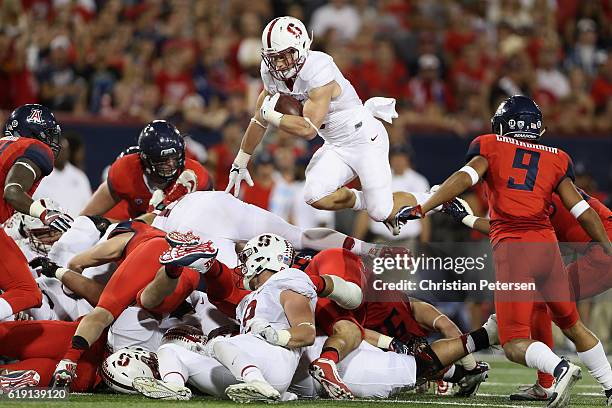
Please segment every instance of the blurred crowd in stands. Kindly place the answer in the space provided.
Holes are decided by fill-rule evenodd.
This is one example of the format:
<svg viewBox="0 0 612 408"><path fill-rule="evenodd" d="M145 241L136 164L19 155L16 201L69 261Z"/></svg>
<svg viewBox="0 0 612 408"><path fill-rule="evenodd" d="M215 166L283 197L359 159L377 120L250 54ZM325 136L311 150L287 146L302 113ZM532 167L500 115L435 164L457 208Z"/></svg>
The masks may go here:
<svg viewBox="0 0 612 408"><path fill-rule="evenodd" d="M217 189L223 189L262 84L259 77L262 28L275 16L291 15L302 19L314 34L313 48L330 53L363 100L373 96L396 97L401 116L388 128L392 145L391 160L397 188L419 191L429 188L428 180L411 169L411 152L406 129L422 127L452 132L459 137L471 137L489 128L489 118L502 98L515 94L531 94L542 107L549 132L578 134L591 133L608 134L612 129L612 55L608 56L612 31L612 0L599 0L223 0L0 0L0 109L10 110L19 104L36 101L77 118L145 123L158 117L174 121L184 133L192 135L189 151L213 171ZM265 145L254 164L255 187L244 189L243 199L274 211L301 225L332 223L328 214L310 214L304 203L303 212L290 210L302 206L300 190L304 169L317 144L306 144L280 132L266 136ZM366 218L358 221L353 232L364 237L368 230ZM427 224L411 229L410 236L430 236Z"/></svg>

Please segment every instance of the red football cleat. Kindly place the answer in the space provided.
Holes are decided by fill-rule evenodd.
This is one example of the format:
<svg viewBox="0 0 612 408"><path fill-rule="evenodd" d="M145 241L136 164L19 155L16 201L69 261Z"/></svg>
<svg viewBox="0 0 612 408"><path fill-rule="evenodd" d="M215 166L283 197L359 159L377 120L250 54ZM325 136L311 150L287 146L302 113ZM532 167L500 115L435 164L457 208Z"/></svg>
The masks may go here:
<svg viewBox="0 0 612 408"><path fill-rule="evenodd" d="M0 375L0 394L1 394L27 387L34 387L38 385L40 380L40 376L35 370L19 370L13 371L5 370Z"/></svg>
<svg viewBox="0 0 612 408"><path fill-rule="evenodd" d="M318 382L319 382L330 398L339 400L342 399L354 399L354 396L346 384L343 382L338 373L336 365L333 361L325 358L318 358L311 363L309 369L309 374Z"/></svg>
<svg viewBox="0 0 612 408"><path fill-rule="evenodd" d="M160 256L159 261L161 265L169 265L179 267L189 267L195 269L201 273L206 273L213 264L218 253L218 249L212 244L212 241L208 241L197 245L181 245L172 247L163 252Z"/></svg>
<svg viewBox="0 0 612 408"><path fill-rule="evenodd" d="M166 234L166 238L167 242L173 247L181 245L196 245L200 243L200 237L196 235L191 231L183 233L178 231L174 231Z"/></svg>

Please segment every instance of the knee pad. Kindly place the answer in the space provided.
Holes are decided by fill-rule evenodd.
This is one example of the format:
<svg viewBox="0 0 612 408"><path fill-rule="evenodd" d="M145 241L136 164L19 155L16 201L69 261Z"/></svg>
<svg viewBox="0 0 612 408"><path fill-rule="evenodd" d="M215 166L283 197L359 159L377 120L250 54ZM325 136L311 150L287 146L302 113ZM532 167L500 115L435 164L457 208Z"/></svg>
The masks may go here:
<svg viewBox="0 0 612 408"><path fill-rule="evenodd" d="M424 345L414 354L416 365L416 375L417 379L432 379L438 372L444 368L438 357L433 350L430 345Z"/></svg>
<svg viewBox="0 0 612 408"><path fill-rule="evenodd" d="M367 207L367 211L370 217L371 218L376 221L381 222L385 221L391 214L393 210L393 203L392 199L389 203L380 202L376 203L371 203L366 201Z"/></svg>
<svg viewBox="0 0 612 408"><path fill-rule="evenodd" d="M315 202L329 195L334 192L338 188L327 186L322 183L315 181L309 180L311 181L306 181L303 192L304 199L306 203L310 205Z"/></svg>

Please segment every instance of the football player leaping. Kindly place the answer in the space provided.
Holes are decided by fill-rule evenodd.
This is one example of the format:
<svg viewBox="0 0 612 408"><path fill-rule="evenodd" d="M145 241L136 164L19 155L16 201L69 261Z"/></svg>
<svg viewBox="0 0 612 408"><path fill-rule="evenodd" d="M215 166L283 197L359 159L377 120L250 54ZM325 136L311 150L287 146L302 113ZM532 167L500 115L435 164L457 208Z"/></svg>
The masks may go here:
<svg viewBox="0 0 612 408"><path fill-rule="evenodd" d="M364 106L350 82L344 77L330 56L322 52L309 50L311 40L303 23L294 17L279 17L271 21L265 28L262 35L262 50L261 77L265 88L258 97L255 114L243 137L241 148L232 166L227 192L233 190L237 197L243 180L253 185L247 166L251 155L262 139L269 125L310 141L319 134L326 142L314 155L306 171L304 194L307 203L318 209L335 210L350 208L357 210L367 210L371 218L384 223L396 236L399 232L399 226L395 218L399 208L407 204L403 193L393 193L391 187L391 174L388 158L389 143L386 129L375 117L388 121L397 116L394 108L395 100L386 98L373 98L367 101ZM291 95L303 103L303 117L275 112L275 106L281 93ZM357 177L361 180L362 191L347 188L343 185Z"/></svg>

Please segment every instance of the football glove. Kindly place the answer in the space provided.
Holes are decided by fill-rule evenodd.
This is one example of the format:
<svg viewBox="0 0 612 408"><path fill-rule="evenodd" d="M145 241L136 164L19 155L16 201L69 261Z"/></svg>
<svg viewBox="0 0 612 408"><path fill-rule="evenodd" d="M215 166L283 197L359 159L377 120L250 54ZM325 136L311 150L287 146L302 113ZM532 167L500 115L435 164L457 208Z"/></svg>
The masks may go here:
<svg viewBox="0 0 612 408"><path fill-rule="evenodd" d="M231 168L229 176L229 182L225 192L230 192L233 187L234 189L234 196L238 198L240 191L241 182L244 181L250 186L254 186L254 183L248 170L246 166L246 163L242 166L235 161L234 162Z"/></svg>
<svg viewBox="0 0 612 408"><path fill-rule="evenodd" d="M166 198L164 192L160 189L156 189L153 193L151 198L149 202L148 212L159 211L163 210L166 207L163 204L164 199Z"/></svg>
<svg viewBox="0 0 612 408"><path fill-rule="evenodd" d="M180 174L175 183L173 187L163 200L164 207L173 202L179 199L185 195L192 192L196 191L198 184L197 176L193 170L187 169Z"/></svg>
<svg viewBox="0 0 612 408"><path fill-rule="evenodd" d="M48 258L40 256L42 257L37 257L33 259L28 263L30 267L35 270L39 269L39 272L43 275L47 277L54 278L56 277L56 272L59 267L56 263L52 261Z"/></svg>
<svg viewBox="0 0 612 408"><path fill-rule="evenodd" d="M268 123L278 127L283 114L275 110L276 105L280 97L280 93L277 93L273 95L267 95L264 100L260 108L260 113L262 118Z"/></svg>

